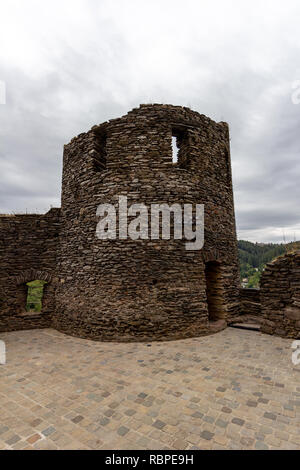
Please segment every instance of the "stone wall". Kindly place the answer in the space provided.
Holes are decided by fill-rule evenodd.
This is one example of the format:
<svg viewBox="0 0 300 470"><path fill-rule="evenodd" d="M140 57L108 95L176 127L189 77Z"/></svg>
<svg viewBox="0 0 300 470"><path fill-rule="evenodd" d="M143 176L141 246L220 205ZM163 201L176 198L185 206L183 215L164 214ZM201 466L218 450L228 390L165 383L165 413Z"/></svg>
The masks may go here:
<svg viewBox="0 0 300 470"><path fill-rule="evenodd" d="M239 275L231 171L228 125L216 122L187 108L164 105L142 105L125 116L94 127L90 131L75 138L65 147L64 154L60 243L58 257L59 280L56 295L55 327L70 334L101 340L133 341L153 339L170 339L208 334L210 330L205 273L206 262L216 262L223 295L222 317L225 325L239 313ZM148 205L155 203L205 203L205 248L200 251L185 251L185 240L98 240L95 233L97 223L96 210L100 203L117 203L118 195L127 195L129 206L136 202ZM176 136L179 149L178 164L172 163L172 136Z"/></svg>
<svg viewBox="0 0 300 470"><path fill-rule="evenodd" d="M240 311L241 315L239 319L240 322L254 323L260 324L262 320L262 316L260 296L260 289L248 288L240 288Z"/></svg>
<svg viewBox="0 0 300 470"><path fill-rule="evenodd" d="M55 283L56 255L58 242L60 209L51 209L46 215L0 215L0 332L23 329L49 327L52 321L52 315L55 309ZM25 311L27 291L26 283L36 279L48 281L44 289L42 314L30 313Z"/></svg>
<svg viewBox="0 0 300 470"><path fill-rule="evenodd" d="M263 320L261 331L265 333L272 334L284 337L296 338L300 338L300 250L280 257L268 264L261 278L261 297Z"/></svg>

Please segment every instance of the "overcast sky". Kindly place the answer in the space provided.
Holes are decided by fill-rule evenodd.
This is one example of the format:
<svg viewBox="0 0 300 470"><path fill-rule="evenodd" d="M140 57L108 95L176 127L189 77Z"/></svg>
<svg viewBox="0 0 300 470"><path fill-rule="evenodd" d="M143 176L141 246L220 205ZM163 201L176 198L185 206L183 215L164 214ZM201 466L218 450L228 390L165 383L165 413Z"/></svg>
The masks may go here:
<svg viewBox="0 0 300 470"><path fill-rule="evenodd" d="M187 106L218 121L225 120L230 126L236 213L239 238L263 242L300 239L300 106L292 103L293 84L300 79L300 0L275 1L217 0L52 0L48 2L39 0L0 0L0 78L6 85L6 104L0 104L0 212L47 211L51 205L59 208L63 144L76 135L87 130L93 125L124 114L141 103L167 103Z"/></svg>

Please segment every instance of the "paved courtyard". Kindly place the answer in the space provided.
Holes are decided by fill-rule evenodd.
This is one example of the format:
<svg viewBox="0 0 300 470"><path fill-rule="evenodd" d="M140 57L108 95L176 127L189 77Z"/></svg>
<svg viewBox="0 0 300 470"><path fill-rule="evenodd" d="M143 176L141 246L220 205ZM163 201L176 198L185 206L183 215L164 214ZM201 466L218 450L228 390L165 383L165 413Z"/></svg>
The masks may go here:
<svg viewBox="0 0 300 470"><path fill-rule="evenodd" d="M300 366L293 366L291 359L291 341L254 332L230 328L213 336L172 342L123 344L117 343L100 343L69 337L51 329L26 331L0 334L0 339L7 343L7 364L0 366L0 449L239 449L300 449Z"/></svg>

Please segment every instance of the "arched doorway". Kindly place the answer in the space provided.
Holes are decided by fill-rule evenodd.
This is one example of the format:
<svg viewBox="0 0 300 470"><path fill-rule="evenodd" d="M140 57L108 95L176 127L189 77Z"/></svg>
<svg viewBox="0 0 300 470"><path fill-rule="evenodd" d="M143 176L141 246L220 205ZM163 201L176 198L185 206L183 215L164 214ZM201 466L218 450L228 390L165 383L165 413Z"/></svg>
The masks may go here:
<svg viewBox="0 0 300 470"><path fill-rule="evenodd" d="M54 312L55 298L54 291L55 293L55 285L51 273L32 269L21 272L19 275L13 278L15 289L13 308L16 314L26 316L31 316L34 314L48 314Z"/></svg>

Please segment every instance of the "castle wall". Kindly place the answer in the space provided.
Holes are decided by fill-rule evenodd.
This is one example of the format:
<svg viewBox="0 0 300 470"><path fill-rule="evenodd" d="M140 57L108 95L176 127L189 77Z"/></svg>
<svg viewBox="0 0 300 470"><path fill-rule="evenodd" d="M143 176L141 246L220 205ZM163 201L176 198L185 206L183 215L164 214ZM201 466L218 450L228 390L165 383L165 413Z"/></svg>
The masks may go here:
<svg viewBox="0 0 300 470"><path fill-rule="evenodd" d="M283 337L300 338L300 251L289 253L276 259L276 260L268 264L261 278L261 298L263 317L263 322L260 330L264 333L272 334Z"/></svg>
<svg viewBox="0 0 300 470"><path fill-rule="evenodd" d="M56 260L59 226L60 209L51 209L46 215L18 215L0 216L0 332L14 330L49 327L51 323L51 317L55 309L55 280ZM44 289L42 314L25 312L27 290L26 283L36 279L48 281Z"/></svg>
<svg viewBox="0 0 300 470"><path fill-rule="evenodd" d="M205 264L209 261L218 261L223 289L223 318L228 321L239 314L239 277L231 173L228 126L224 123L217 123L186 108L163 105L143 105L121 118L100 125L74 139L65 147L64 156L60 241L58 257L59 280L56 295L55 327L70 334L104 340L120 340L124 341L180 338L210 333L206 291ZM143 203L149 206L154 203L189 203L205 205L205 247L199 251L186 251L184 240L100 240L96 238L97 208L100 203L117 203L118 195L127 195L129 206L134 203ZM172 164L171 136L176 135L180 149L177 164Z"/></svg>

